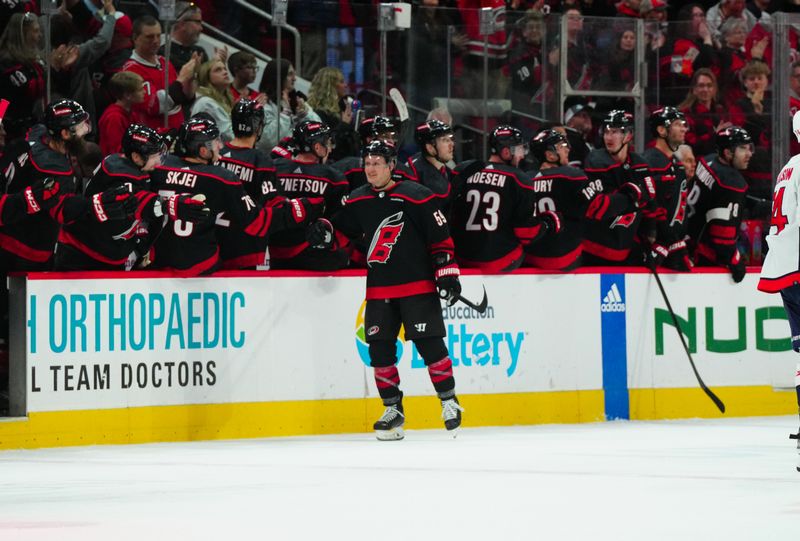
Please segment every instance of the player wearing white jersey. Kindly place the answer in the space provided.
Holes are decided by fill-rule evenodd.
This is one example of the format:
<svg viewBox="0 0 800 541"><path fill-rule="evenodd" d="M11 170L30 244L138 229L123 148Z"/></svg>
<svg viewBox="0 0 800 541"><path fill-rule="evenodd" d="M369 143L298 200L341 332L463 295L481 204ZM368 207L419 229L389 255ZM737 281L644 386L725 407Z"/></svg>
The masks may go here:
<svg viewBox="0 0 800 541"><path fill-rule="evenodd" d="M791 331L793 350L800 353L800 200L800 154L796 154L788 161L779 174L774 190L771 222L767 241L769 249L763 264L758 289L770 293L780 293L785 307ZM795 112L793 119L793 133L800 143L800 112ZM800 409L800 363L798 363L795 380L798 403ZM800 430L790 438L798 439L798 463L797 470L800 471Z"/></svg>

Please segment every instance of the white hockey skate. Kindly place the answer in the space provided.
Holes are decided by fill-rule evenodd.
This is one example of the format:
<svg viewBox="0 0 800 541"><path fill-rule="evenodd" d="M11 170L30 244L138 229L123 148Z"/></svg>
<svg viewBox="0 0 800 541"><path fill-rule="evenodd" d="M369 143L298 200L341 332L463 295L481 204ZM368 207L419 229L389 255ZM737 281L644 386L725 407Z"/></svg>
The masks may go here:
<svg viewBox="0 0 800 541"><path fill-rule="evenodd" d="M461 424L461 412L465 410L460 405L457 398L454 395L453 397L442 401L442 418L448 432L451 432L454 438L457 436L458 430Z"/></svg>
<svg viewBox="0 0 800 541"><path fill-rule="evenodd" d="M398 403L387 406L383 414L379 420L375 422L373 427L375 431L376 438L381 441L389 441L402 440L404 436L403 426L404 422L404 416L402 404Z"/></svg>

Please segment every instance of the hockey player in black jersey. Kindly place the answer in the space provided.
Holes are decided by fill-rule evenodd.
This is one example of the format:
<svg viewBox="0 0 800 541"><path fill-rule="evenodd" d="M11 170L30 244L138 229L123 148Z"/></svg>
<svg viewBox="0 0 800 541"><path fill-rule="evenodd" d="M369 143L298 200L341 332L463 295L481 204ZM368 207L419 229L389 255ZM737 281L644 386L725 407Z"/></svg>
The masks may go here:
<svg viewBox="0 0 800 541"><path fill-rule="evenodd" d="M598 197L590 204L583 245L584 265L641 265L645 262L638 231L643 218L651 212L655 189L647 163L641 156L630 151L630 147L633 137L633 116L625 111L615 110L610 112L602 122L604 148L591 151L587 157L584 168L592 190L605 193L606 197Z"/></svg>
<svg viewBox="0 0 800 541"><path fill-rule="evenodd" d="M650 243L649 257L652 264L659 265L675 270L690 271L692 266L685 240L685 226L684 222L688 189L686 174L683 164L673 154L684 141L688 127L684 114L673 107L668 106L655 110L650 117L650 126L655 142L654 146L647 149L643 156L647 162L653 179L656 191L655 239Z"/></svg>
<svg viewBox="0 0 800 541"><path fill-rule="evenodd" d="M488 163L470 161L460 164L456 169L461 190L453 204L453 222L452 231L459 263L464 267L478 268L488 272L506 272L516 269L522 264L524 257L523 248L550 233L557 233L560 228L560 220L555 212L547 211L536 217L534 205L535 194L530 177L517 167L528 151L528 146L519 130L510 126L502 125L494 129L490 137L491 156Z"/></svg>
<svg viewBox="0 0 800 541"><path fill-rule="evenodd" d="M70 158L71 153L81 153L85 147L84 136L90 132L89 116L80 104L72 100L64 99L50 104L45 112L44 125L37 125L30 130L27 141L19 139L4 155L2 171L7 193L18 193L33 183L48 178L56 179L60 187L58 199L46 212L40 212L14 224L4 225L0 231L0 263L6 270L37 271L51 269L60 224L72 222L88 214L98 221L113 215L118 211L124 212L128 196L122 193L110 194L92 201L76 195L77 188Z"/></svg>
<svg viewBox="0 0 800 541"><path fill-rule="evenodd" d="M264 236L283 229L303 228L323 210L322 198L289 200L273 206L260 206L246 194L239 179L231 171L214 164L218 160L221 147L220 132L213 122L205 119L193 118L183 123L176 138L176 155L169 155L150 175L152 188L165 197L178 193L203 194L212 217L194 224L180 219L171 223L161 233L156 243L152 259L154 268L170 269L187 276L211 273L219 265L219 248L215 233L215 222L228 221L254 236Z"/></svg>
<svg viewBox="0 0 800 541"><path fill-rule="evenodd" d="M398 139L398 131L399 127L396 121L388 117L379 115L374 117L367 118L362 121L358 128L362 149L373 140L385 140L396 144ZM341 171L348 181L350 192L361 186L367 184L366 177L364 173L361 155L344 157L331 165Z"/></svg>
<svg viewBox="0 0 800 541"><path fill-rule="evenodd" d="M744 278L746 271L745 264L737 246L737 240L747 187L746 181L740 172L746 169L753 154L753 142L747 131L737 126L732 126L716 133L717 153L700 158L696 168L695 181L688 196L689 214L689 235L696 244L695 255L695 264L699 266L721 266L730 270L733 281L737 283Z"/></svg>
<svg viewBox="0 0 800 541"><path fill-rule="evenodd" d="M332 132L328 126L321 122L307 121L296 126L293 132L293 140L298 150L297 155L291 160L277 159L275 163L277 181L282 194L288 197L324 197L326 207L325 218L329 219L339 211L348 192L348 182L341 172L326 163L333 145ZM281 232L271 237L269 246L271 267L277 269L298 269L328 271L347 267L349 259L348 252L336 242L329 248L316 247L308 242L302 230Z"/></svg>
<svg viewBox="0 0 800 541"><path fill-rule="evenodd" d="M111 154L104 159L87 185L84 196L92 200L102 200L105 194L116 194L120 189L130 192L129 212L114 219L98 220L94 214L86 215L72 222L64 224L59 234L55 260L55 269L64 271L87 270L132 270L137 263L145 267L151 242L158 235L168 219L194 222L208 218L210 212L201 201L190 196L177 194L163 197L151 191L149 174L159 165L166 150L165 141L154 129L133 123L122 136L122 154Z"/></svg>
<svg viewBox="0 0 800 541"><path fill-rule="evenodd" d="M264 129L264 117L263 106L256 101L243 98L234 107L231 113L231 117L234 139L223 146L218 164L235 173L239 178L246 192L256 204L263 205L272 200L282 201L275 176L275 168L269 154L255 147ZM222 264L222 269L245 269L268 268L267 253L267 238L247 235L239 227L232 227L228 221L217 223L217 233L220 245Z"/></svg>
<svg viewBox="0 0 800 541"><path fill-rule="evenodd" d="M413 156L409 157L405 167L399 168L408 179L421 183L430 189L436 197L445 215L450 217L451 205L456 192L453 170L446 163L453 161L455 145L451 126L436 119L430 119L415 128L414 138L421 151Z"/></svg>
<svg viewBox="0 0 800 541"><path fill-rule="evenodd" d="M461 290L458 267L454 259L453 246L445 217L434 200L432 192L421 184L406 181L396 182L391 175L396 163L396 146L377 139L362 149L368 184L352 192L343 209L334 219L337 228L352 238L362 236L369 242L366 296L365 327L371 362L378 391L386 409L374 426L378 440L403 439L404 412L397 368L396 343L401 323L406 328L406 339L411 339L427 365L430 378L442 404L442 416L447 430L455 430L461 423L461 407L456 396L452 365L444 340L445 330L439 297L452 304Z"/></svg>
<svg viewBox="0 0 800 541"><path fill-rule="evenodd" d="M580 266L585 215L590 202L596 195L589 190L588 178L582 170L569 166L570 146L565 135L553 129L545 129L531 139L531 154L540 164L539 171L532 174L532 183L536 198L536 208L538 212L557 211L561 216L561 229L558 235L548 236L526 247L525 263L531 266L545 269L562 270L569 270Z"/></svg>

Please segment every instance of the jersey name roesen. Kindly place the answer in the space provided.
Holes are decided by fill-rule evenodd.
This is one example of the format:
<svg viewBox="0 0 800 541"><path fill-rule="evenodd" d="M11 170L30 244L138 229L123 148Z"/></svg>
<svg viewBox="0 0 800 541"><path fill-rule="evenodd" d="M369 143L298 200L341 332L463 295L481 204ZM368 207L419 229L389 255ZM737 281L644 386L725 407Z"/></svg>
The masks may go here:
<svg viewBox="0 0 800 541"><path fill-rule="evenodd" d="M501 187L504 187L507 177L506 175L500 173L481 171L474 174L467 179L466 184L484 184Z"/></svg>

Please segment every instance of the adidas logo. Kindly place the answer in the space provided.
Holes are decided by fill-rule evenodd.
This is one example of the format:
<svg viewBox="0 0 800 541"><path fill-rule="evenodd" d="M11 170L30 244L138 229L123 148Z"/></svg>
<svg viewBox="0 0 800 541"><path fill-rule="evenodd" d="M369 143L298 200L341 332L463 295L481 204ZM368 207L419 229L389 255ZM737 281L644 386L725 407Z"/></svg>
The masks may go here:
<svg viewBox="0 0 800 541"><path fill-rule="evenodd" d="M624 312L626 308L618 288L616 284L612 284L602 301L601 306L601 312Z"/></svg>

